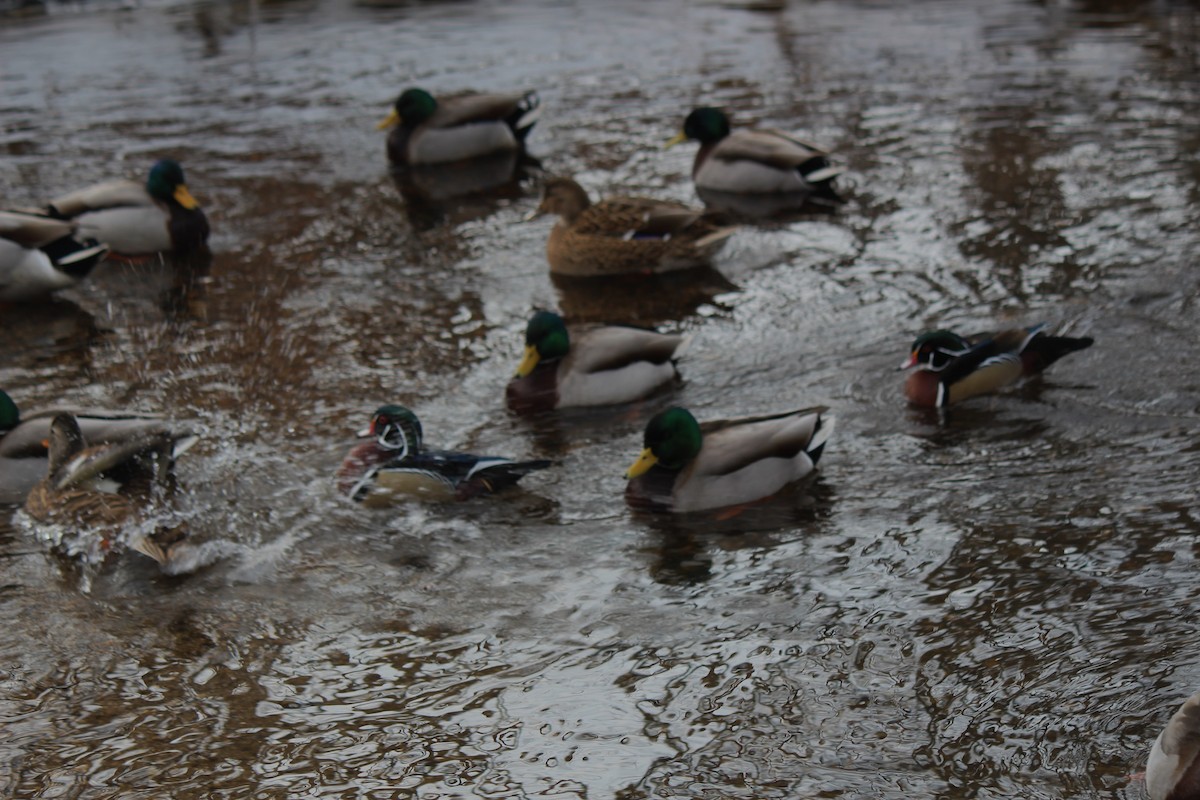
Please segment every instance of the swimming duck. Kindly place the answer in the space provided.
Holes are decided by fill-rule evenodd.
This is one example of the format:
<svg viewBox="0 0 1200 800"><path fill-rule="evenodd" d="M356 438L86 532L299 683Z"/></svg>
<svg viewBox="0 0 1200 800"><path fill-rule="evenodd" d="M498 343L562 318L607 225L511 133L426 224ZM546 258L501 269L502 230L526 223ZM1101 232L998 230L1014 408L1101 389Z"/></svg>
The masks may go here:
<svg viewBox="0 0 1200 800"><path fill-rule="evenodd" d="M528 473L548 467L552 462L545 460L515 461L504 457L482 456L458 452L423 449L423 428L415 414L404 406L389 404L378 408L372 416L369 427L357 435L372 440L352 447L336 474L338 490L369 507L381 507L393 504L406 496L435 501L460 500L499 491L514 484Z"/></svg>
<svg viewBox="0 0 1200 800"><path fill-rule="evenodd" d="M1200 800L1200 691L1185 701L1170 719L1167 725L1157 738L1151 750L1145 774L1146 786L1150 800Z"/></svg>
<svg viewBox="0 0 1200 800"><path fill-rule="evenodd" d="M691 139L701 144L693 163L693 178L697 189L738 194L784 193L833 195L831 182L842 170L831 165L826 150L774 129L741 129L733 131L728 117L720 108L702 107L690 112L680 133L667 142L667 148Z"/></svg>
<svg viewBox="0 0 1200 800"><path fill-rule="evenodd" d="M114 410L58 407L38 410L24 417L8 394L0 389L0 504L18 504L23 502L30 491L48 472L48 450L46 445L52 420L61 413L68 413L75 419L86 442L95 445L124 442L155 436L166 436L172 440L172 457L177 457L191 447L198 439L194 432L186 427L168 423L162 416Z"/></svg>
<svg viewBox="0 0 1200 800"><path fill-rule="evenodd" d="M49 428L49 453L47 474L29 493L23 508L31 518L42 523L66 524L76 528L67 552L82 550L97 562L119 548L121 528L134 521L153 504L156 493L169 488L173 441L169 434L149 434L131 438L125 441L88 447L78 424L70 413L60 413L51 420ZM164 565L169 559L171 550L186 534L180 527L136 534L127 545Z"/></svg>
<svg viewBox="0 0 1200 800"><path fill-rule="evenodd" d="M182 168L175 160L163 159L152 166L145 184L122 180L107 182L72 192L52 200L46 210L54 218L75 220L79 235L100 241L122 256L137 256L165 252L184 254L207 252L208 221L186 185Z"/></svg>
<svg viewBox="0 0 1200 800"><path fill-rule="evenodd" d="M628 273L655 273L700 266L706 263L737 229L716 225L705 211L670 201L636 197L610 197L593 204L584 189L571 178L553 178L546 183L541 203L529 219L546 214L557 214L560 218L549 234L546 251L552 273L570 276L598 276Z"/></svg>
<svg viewBox="0 0 1200 800"><path fill-rule="evenodd" d="M687 409L673 407L657 414L649 422L644 433L644 450L627 472L626 502L636 509L689 512L752 502L769 496L812 473L833 430L833 419L825 414L828 409L817 407L768 415L709 421L701 425Z"/></svg>
<svg viewBox="0 0 1200 800"><path fill-rule="evenodd" d="M1009 329L971 340L947 330L936 330L921 335L913 342L910 357L900 368L917 368L905 382L905 396L914 406L940 408L973 397L994 392L1027 376L1039 373L1065 355L1091 346L1094 340L1090 337L1051 336L1043 332L1044 324L1022 329Z"/></svg>
<svg viewBox="0 0 1200 800"><path fill-rule="evenodd" d="M526 327L524 356L506 390L506 399L510 408L521 413L546 411L558 408L626 403L641 399L670 382L678 375L673 359L686 340L685 336L623 326L597 326L570 332L559 315L549 311L538 311Z"/></svg>
<svg viewBox="0 0 1200 800"><path fill-rule="evenodd" d="M378 124L377 129L391 129L387 142L388 159L396 164L411 166L452 162L502 152L523 150L524 142L540 115L539 100L535 92L508 94L467 94L436 99L428 92L419 88L409 88L399 95L389 116Z"/></svg>
<svg viewBox="0 0 1200 800"><path fill-rule="evenodd" d="M0 301L14 301L34 299L54 291L75 285L86 276L108 251L108 247L92 241L83 242L75 238L73 223L33 214L0 210Z"/></svg>

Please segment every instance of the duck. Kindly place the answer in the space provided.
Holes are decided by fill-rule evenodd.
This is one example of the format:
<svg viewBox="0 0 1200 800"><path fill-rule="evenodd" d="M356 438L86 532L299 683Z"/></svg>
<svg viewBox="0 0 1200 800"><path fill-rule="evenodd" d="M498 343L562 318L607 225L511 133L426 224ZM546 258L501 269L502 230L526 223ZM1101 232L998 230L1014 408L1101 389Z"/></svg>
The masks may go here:
<svg viewBox="0 0 1200 800"><path fill-rule="evenodd" d="M733 129L727 114L717 107L698 107L687 115L682 130L665 144L669 148L689 140L699 141L700 147L693 162L692 175L697 190L737 194L768 194L827 195L834 199L833 180L843 170L832 165L827 150L774 129Z"/></svg>
<svg viewBox="0 0 1200 800"><path fill-rule="evenodd" d="M687 409L677 406L666 409L651 418L644 432L644 450L627 472L626 503L636 510L678 512L691 512L749 503L771 496L788 485L813 473L835 424L826 407L814 407L779 413L707 421L701 425Z"/></svg>
<svg viewBox="0 0 1200 800"><path fill-rule="evenodd" d="M154 163L144 184L125 180L110 181L71 192L50 201L45 210L50 217L74 221L79 235L96 240L110 247L114 253L130 257L167 253L183 255L206 253L209 227L205 214L187 187L183 170L179 163L169 158Z"/></svg>
<svg viewBox="0 0 1200 800"><path fill-rule="evenodd" d="M1187 699L1173 715L1152 746L1145 773L1146 787L1150 800L1200 800L1200 691Z"/></svg>
<svg viewBox="0 0 1200 800"><path fill-rule="evenodd" d="M706 211L670 201L639 197L613 196L593 204L585 190L571 178L560 177L547 180L539 207L527 219L553 214L559 217L548 237L546 251L551 273L576 277L590 277L636 273L657 273L704 266L738 228L716 224Z"/></svg>
<svg viewBox="0 0 1200 800"><path fill-rule="evenodd" d="M467 499L500 491L515 484L526 475L553 465L549 460L516 461L506 458L424 448L422 425L414 412L402 405L388 404L375 409L367 428L358 433L358 437L371 439L353 447L346 455L336 475L337 488L343 494L367 507L385 507L407 498L440 502Z"/></svg>
<svg viewBox="0 0 1200 800"><path fill-rule="evenodd" d="M915 369L906 380L904 390L907 400L916 407L942 408L969 398L996 392L1024 377L1038 374L1067 354L1088 348L1095 342L1091 337L1052 336L1045 332L1045 324L1023 328L1013 328L969 339L951 331L939 329L921 334L912 344L910 357L901 365L901 369Z"/></svg>
<svg viewBox="0 0 1200 800"><path fill-rule="evenodd" d="M570 407L611 405L633 402L647 396L676 379L679 375L675 361L688 340L687 336L619 325L593 326L569 330L561 316L553 311L537 311L526 325L524 355L506 389L506 401L509 408L518 413L541 412Z"/></svg>
<svg viewBox="0 0 1200 800"><path fill-rule="evenodd" d="M75 224L37 214L0 210L0 301L25 301L41 298L55 291L75 286L88 275L109 251L108 247L93 240L82 241L76 237Z"/></svg>
<svg viewBox="0 0 1200 800"><path fill-rule="evenodd" d="M449 163L504 152L524 150L524 142L540 116L540 102L536 92L504 94L484 94L472 93L436 98L426 90L414 87L405 90L398 96L389 115L376 126L379 130L391 129L386 143L389 161L398 166L414 166Z"/></svg>
<svg viewBox="0 0 1200 800"><path fill-rule="evenodd" d="M172 443L172 458L178 458L198 441L199 437L189 426L168 422L163 416L123 410L63 407L40 409L23 416L17 405L6 391L0 389L0 504L18 505L23 503L31 490L47 474L49 461L47 442L52 420L61 413L70 414L80 429L85 441L91 445L114 444L155 436L168 437Z"/></svg>
<svg viewBox="0 0 1200 800"><path fill-rule="evenodd" d="M48 435L49 452L47 473L30 492L24 503L24 512L37 523L67 525L72 529L59 545L71 555L82 552L92 561L101 562L118 553L126 543L120 535L127 524L138 521L154 505L156 496L170 488L173 441L169 434L153 433L130 438L121 442L87 446L80 427L72 413L59 413L50 421ZM151 558L161 565L167 565L172 550L186 535L185 528L175 527L135 533L127 543L130 548Z"/></svg>

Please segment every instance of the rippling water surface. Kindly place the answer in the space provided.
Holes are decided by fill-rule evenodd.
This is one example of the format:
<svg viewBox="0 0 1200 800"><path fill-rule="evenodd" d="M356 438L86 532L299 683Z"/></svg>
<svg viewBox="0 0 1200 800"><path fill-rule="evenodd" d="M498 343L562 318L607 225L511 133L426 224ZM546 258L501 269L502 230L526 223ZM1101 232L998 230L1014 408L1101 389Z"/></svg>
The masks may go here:
<svg viewBox="0 0 1200 800"><path fill-rule="evenodd" d="M0 792L19 798L567 797L1138 798L1147 745L1182 698L1199 687L1196 485L1200 458L1196 260L1200 254L1200 9L1183 1L789 2L774 10L697 2L439 2L357 5L341 0L53 5L46 16L0 21L0 200L18 207L99 179L141 175L156 157L179 158L214 227L210 267L110 263L51 303L1 310L0 383L25 409L56 402L131 406L199 421L207 437L179 466L196 544L194 573L168 577L136 557L95 575L56 559L8 509L0 518ZM706 274L598 287L551 283L542 251L550 222L520 223L537 202L539 171L483 196L406 200L389 174L375 123L409 84L442 91L538 88L546 111L530 142L546 173L574 175L595 194L624 191L695 201L688 173L694 146L661 150L693 105L721 104L740 121L792 129L837 149L845 206L745 227ZM622 478L650 414L673 401L710 417L821 403L834 408L839 426L815 481L731 519L643 519L625 510ZM696 335L678 392L640 405L533 422L508 416L501 397L535 307L559 307L573 317L657 324ZM372 408L388 400L414 407L432 444L560 461L508 495L459 505L360 510L335 495L330 477ZM972 331L1044 321L1097 342L1028 386L936 416L907 409L895 370L915 333L934 325Z"/></svg>

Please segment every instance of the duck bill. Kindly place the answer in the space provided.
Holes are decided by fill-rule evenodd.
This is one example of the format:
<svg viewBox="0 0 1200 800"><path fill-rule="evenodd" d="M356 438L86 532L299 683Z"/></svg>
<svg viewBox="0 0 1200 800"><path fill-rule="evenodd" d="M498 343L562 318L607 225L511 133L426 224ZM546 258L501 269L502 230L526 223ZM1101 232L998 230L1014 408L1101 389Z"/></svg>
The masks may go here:
<svg viewBox="0 0 1200 800"><path fill-rule="evenodd" d="M650 448L646 448L642 452L637 460L627 471L625 475L626 479L631 479L641 476L647 472L658 463L658 457L654 455Z"/></svg>
<svg viewBox="0 0 1200 800"><path fill-rule="evenodd" d="M357 438L367 438L373 436L373 424L365 428L360 430L355 433Z"/></svg>
<svg viewBox="0 0 1200 800"><path fill-rule="evenodd" d="M540 355L534 345L528 345L525 349L523 357L517 368L515 375L518 378L523 378L529 375L534 369L540 361Z"/></svg>
<svg viewBox="0 0 1200 800"><path fill-rule="evenodd" d="M401 124L402 120L398 112L394 109L392 109L387 117L376 125L376 130L383 130L391 128Z"/></svg>
<svg viewBox="0 0 1200 800"><path fill-rule="evenodd" d="M173 196L176 201L187 210L192 210L198 207L198 202L184 184L180 184L174 189Z"/></svg>
<svg viewBox="0 0 1200 800"><path fill-rule="evenodd" d="M914 350L908 359L897 368L899 370L905 370L917 366L918 362L918 353Z"/></svg>
<svg viewBox="0 0 1200 800"><path fill-rule="evenodd" d="M687 137L685 133L679 132L664 144L664 149L668 149L686 141Z"/></svg>
<svg viewBox="0 0 1200 800"><path fill-rule="evenodd" d="M521 218L521 222L530 222L539 218L547 214L547 210L540 205L536 209L525 216Z"/></svg>

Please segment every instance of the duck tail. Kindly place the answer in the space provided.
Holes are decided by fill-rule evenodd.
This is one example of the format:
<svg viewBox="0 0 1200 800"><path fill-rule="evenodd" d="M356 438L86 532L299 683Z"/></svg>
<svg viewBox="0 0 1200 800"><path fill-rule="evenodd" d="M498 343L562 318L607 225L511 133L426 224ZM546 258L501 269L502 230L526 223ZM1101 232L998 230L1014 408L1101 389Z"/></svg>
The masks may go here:
<svg viewBox="0 0 1200 800"><path fill-rule="evenodd" d="M709 253L714 252L731 236L739 230L736 226L725 227L719 228L697 239L693 242L693 246L699 253Z"/></svg>
<svg viewBox="0 0 1200 800"><path fill-rule="evenodd" d="M518 102L515 109L506 121L513 130L517 138L523 142L540 117L541 113L540 99L535 91L529 91Z"/></svg>
<svg viewBox="0 0 1200 800"><path fill-rule="evenodd" d="M835 425L834 417L823 415L819 415L811 439L804 449L815 467L822 455L826 444L833 432Z"/></svg>
<svg viewBox="0 0 1200 800"><path fill-rule="evenodd" d="M49 256L56 268L76 279L83 279L92 269L109 251L109 247L92 240L83 243L68 235L55 240L38 248Z"/></svg>
<svg viewBox="0 0 1200 800"><path fill-rule="evenodd" d="M505 459L483 459L470 473L456 491L460 500L486 493L493 493L514 485L527 474L552 466L555 462L545 459L522 461L518 462Z"/></svg>
<svg viewBox="0 0 1200 800"><path fill-rule="evenodd" d="M1021 353L1023 369L1026 374L1040 372L1061 358L1071 353L1091 347L1094 342L1093 337L1071 337L1040 334L1032 337Z"/></svg>

